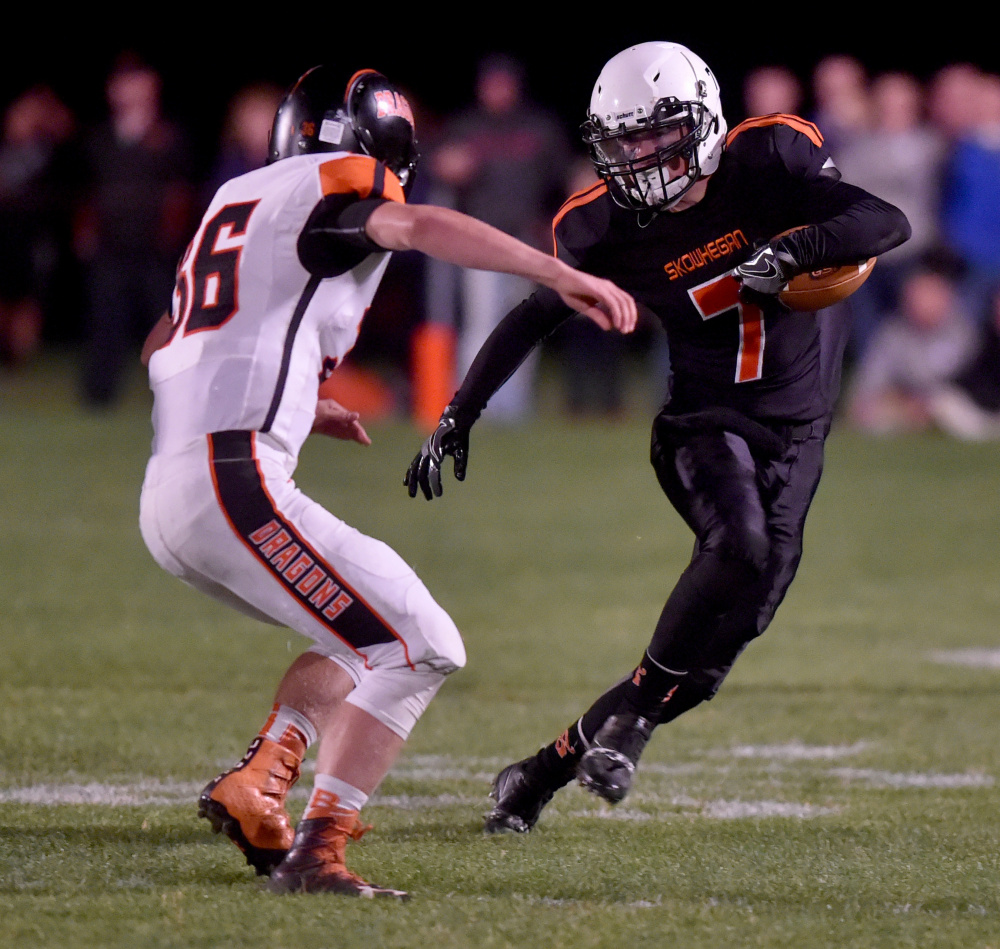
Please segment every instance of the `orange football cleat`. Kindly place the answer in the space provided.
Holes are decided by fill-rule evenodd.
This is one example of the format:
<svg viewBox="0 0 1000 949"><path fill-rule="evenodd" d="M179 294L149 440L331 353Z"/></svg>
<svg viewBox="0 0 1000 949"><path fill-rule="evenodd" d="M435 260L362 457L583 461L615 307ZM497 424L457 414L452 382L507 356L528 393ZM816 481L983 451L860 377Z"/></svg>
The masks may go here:
<svg viewBox="0 0 1000 949"><path fill-rule="evenodd" d="M299 823L291 849L280 865L274 870L268 883L268 889L275 893L334 893L365 898L386 897L408 900L407 892L370 884L346 868L345 860L347 840L359 840L372 826L361 823L357 811L342 811L338 816L304 819Z"/></svg>
<svg viewBox="0 0 1000 949"><path fill-rule="evenodd" d="M299 777L302 758L289 748L259 736L251 744L245 756L236 767L219 775L203 789L199 799L198 815L209 820L214 831L228 836L244 854L248 863L260 875L268 875L286 856L295 836L293 826L285 807L286 796Z"/></svg>

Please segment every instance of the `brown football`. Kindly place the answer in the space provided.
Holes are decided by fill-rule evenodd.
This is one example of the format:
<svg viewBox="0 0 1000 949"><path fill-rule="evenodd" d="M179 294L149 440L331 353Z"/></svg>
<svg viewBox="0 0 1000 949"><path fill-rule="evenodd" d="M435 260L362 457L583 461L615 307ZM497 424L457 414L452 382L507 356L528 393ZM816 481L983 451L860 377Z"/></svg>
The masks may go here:
<svg viewBox="0 0 1000 949"><path fill-rule="evenodd" d="M779 294L779 299L793 311L816 311L830 306L846 298L856 291L868 278L878 258L873 257L859 263L804 273L792 278Z"/></svg>

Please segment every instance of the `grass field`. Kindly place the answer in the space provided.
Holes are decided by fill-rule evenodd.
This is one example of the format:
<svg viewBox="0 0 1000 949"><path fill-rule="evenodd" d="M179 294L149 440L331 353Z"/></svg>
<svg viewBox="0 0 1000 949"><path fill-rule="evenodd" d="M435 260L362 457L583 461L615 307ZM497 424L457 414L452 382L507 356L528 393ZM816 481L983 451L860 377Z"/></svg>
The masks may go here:
<svg viewBox="0 0 1000 949"><path fill-rule="evenodd" d="M431 504L407 499L401 476L422 437L404 422L372 426L373 447L307 443L297 478L302 487L358 528L384 539L412 563L464 632L470 663L445 685L366 813L377 828L352 851L357 871L415 894L407 904L268 895L232 846L195 817L195 798L203 783L239 756L265 716L277 678L306 641L227 612L159 571L146 552L137 529L138 492L149 443L148 402L140 387L106 417L75 409L67 367L55 361L22 378L0 377L0 479L6 525L0 594L0 945L14 947L479 947L900 947L1000 947L1000 824L998 820L1000 640L1000 445L963 446L932 436L878 442L836 431L807 531L804 564L770 631L747 651L717 699L656 733L630 799L613 809L573 786L558 795L532 835L495 838L480 833L489 782L500 766L548 741L639 656L668 590L690 553L691 538L662 497L647 462L648 418L571 424L548 412L521 432L475 431L468 479Z"/></svg>

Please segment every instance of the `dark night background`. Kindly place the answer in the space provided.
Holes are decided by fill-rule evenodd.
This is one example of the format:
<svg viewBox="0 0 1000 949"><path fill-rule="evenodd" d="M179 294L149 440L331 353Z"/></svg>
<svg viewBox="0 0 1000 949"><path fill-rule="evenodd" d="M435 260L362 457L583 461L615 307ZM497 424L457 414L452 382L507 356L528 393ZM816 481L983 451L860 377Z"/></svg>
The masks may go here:
<svg viewBox="0 0 1000 949"><path fill-rule="evenodd" d="M782 64L796 72L808 96L800 111L810 116L809 85L814 66L829 53L855 55L872 74L897 69L927 81L944 65L969 61L992 73L1000 73L1000 56L990 23L966 15L950 21L939 9L934 18L866 9L801 8L775 2L720 6L612 4L606 1L597 7L499 4L474 6L301 4L164 6L61 9L37 5L8 16L0 41L0 105L2 109L33 84L48 83L75 113L81 132L105 117L104 82L116 59L124 52L140 55L162 75L164 111L186 131L197 163L192 172L206 182L216 157L230 99L245 86L263 80L285 89L307 69L322 62L342 70L344 82L357 68L378 68L407 93L416 114L418 139L427 152L438 122L472 101L477 64L486 53L505 52L524 62L529 94L563 121L573 135L585 116L594 82L606 60L632 44L657 39L683 43L704 58L720 79L724 113L731 128L743 118L742 86L745 75L757 66ZM398 254L354 354L361 362L368 355L403 367L408 357L408 329L423 317L414 287L419 285L420 266ZM58 281L45 331L49 339L76 341L82 336L84 306L81 275L67 254L67 277Z"/></svg>
<svg viewBox="0 0 1000 949"><path fill-rule="evenodd" d="M187 127L205 161L214 149L228 98L248 81L270 80L284 87L316 63L342 64L346 79L355 69L368 66L381 70L410 92L419 113L438 118L470 101L476 62L485 53L502 50L523 59L533 97L560 115L572 130L582 121L595 78L606 60L630 44L656 38L684 43L704 58L717 73L723 90L723 105L731 125L741 118L740 85L748 69L778 62L792 67L807 87L813 65L827 53L853 53L873 72L900 68L926 79L948 62L971 61L990 71L1000 71L1000 54L989 26L967 16L960 23L944 23L940 11L933 19L859 9L831 12L826 7L805 18L799 10L772 3L715 8L699 15L677 6L621 6L588 8L563 7L495 5L466 9L464 17L429 6L267 6L254 15L244 6L206 6L199 11L153 6L126 18L99 10L83 17L30 15L23 28L8 32L0 65L0 100L5 104L32 82L48 81L86 123L103 115L103 78L119 51L133 49L162 73L167 111ZM254 19L239 28L240 17Z"/></svg>

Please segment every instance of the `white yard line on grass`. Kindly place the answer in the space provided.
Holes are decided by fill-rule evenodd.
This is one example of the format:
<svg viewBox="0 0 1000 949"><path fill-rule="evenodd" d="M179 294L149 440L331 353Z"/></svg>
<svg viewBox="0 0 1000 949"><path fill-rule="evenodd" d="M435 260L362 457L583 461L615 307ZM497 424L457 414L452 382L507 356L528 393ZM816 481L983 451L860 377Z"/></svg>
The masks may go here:
<svg viewBox="0 0 1000 949"><path fill-rule="evenodd" d="M68 805L93 805L123 807L134 806L171 805L193 803L204 786L202 782L162 782L150 780L142 780L131 784L103 784L98 782L57 784L49 783L0 790L0 803L11 803L47 806ZM402 810L423 810L479 803L480 798L447 794L437 795L376 795L371 799L371 804ZM297 788L293 795L304 799L306 793Z"/></svg>
<svg viewBox="0 0 1000 949"><path fill-rule="evenodd" d="M465 806L482 805L484 799L479 797L453 795L449 794L435 795L383 795L376 793L370 801L371 805L406 811L413 810L428 810L454 806Z"/></svg>
<svg viewBox="0 0 1000 949"><path fill-rule="evenodd" d="M847 745L809 745L794 741L788 743L768 745L740 745L725 749L718 749L708 752L713 757L730 757L742 759L796 760L834 760L859 754L872 748L872 743L862 741Z"/></svg>
<svg viewBox="0 0 1000 949"><path fill-rule="evenodd" d="M969 648L954 650L938 650L930 653L929 657L932 661L942 664L949 664L988 669L1000 669L1000 648Z"/></svg>
<svg viewBox="0 0 1000 949"><path fill-rule="evenodd" d="M920 772L912 773L896 773L872 769L836 768L829 770L829 774L851 782L862 782L879 788L933 788L940 789L974 787L990 787L996 782L992 776L980 773L937 774Z"/></svg>
<svg viewBox="0 0 1000 949"><path fill-rule="evenodd" d="M693 815L713 819L772 817L808 818L835 812L832 808L791 801L747 800L707 800L677 794L689 781L729 770L737 765L710 765L704 761L668 765L651 762L641 768L648 776L671 779L673 794L642 791L630 799L631 808L605 812L585 811L579 815L621 820L638 820ZM46 806L65 805L139 806L193 804L205 784L201 783L143 779L113 783L75 781L42 783L0 790L0 802ZM460 758L444 755L415 756L401 760L389 778L418 785L464 782L479 785L484 793L476 796L459 793L376 793L371 804L401 810L426 810L483 805L486 791L503 760L488 758ZM874 769L835 767L820 769L815 775L880 788L936 788L940 789L990 787L995 783L992 776L977 772L947 774L926 772L898 773ZM741 746L705 750L705 757L732 761L821 762L842 759L868 750L873 746L866 742L835 746L807 745L797 741L778 745ZM306 798L311 781L307 778L291 792L295 800ZM774 764L781 771L787 770L783 764ZM793 789L795 783L780 782ZM665 805L674 810L664 812Z"/></svg>
<svg viewBox="0 0 1000 949"><path fill-rule="evenodd" d="M802 820L839 813L841 808L792 802L761 800L723 800L701 801L686 797L673 797L668 803L682 809L678 812L666 813L653 813L635 808L627 809L604 809L593 811L575 811L570 816L580 818L595 818L607 820L643 821L695 816L713 820L732 820L770 818L786 818ZM654 799L648 793L641 798L643 803L652 803Z"/></svg>
<svg viewBox="0 0 1000 949"><path fill-rule="evenodd" d="M141 780L130 784L104 784L97 782L57 784L47 783L18 788L0 790L0 803L13 803L47 805L98 805L123 806L168 805L182 803L195 799L205 784L201 782L163 782L152 780Z"/></svg>

